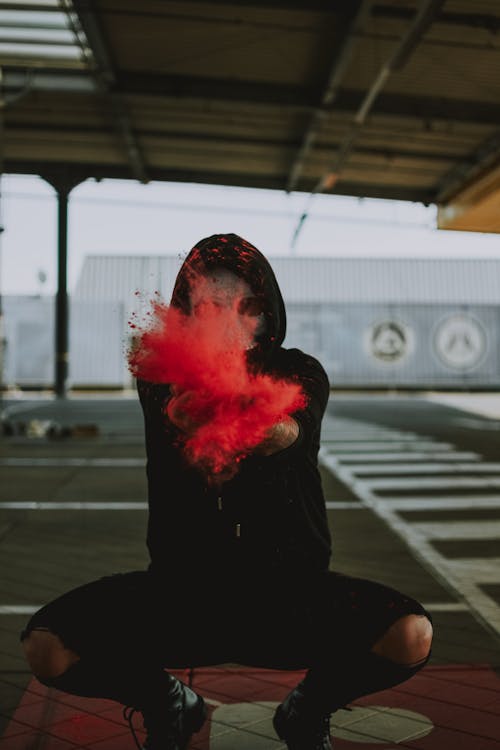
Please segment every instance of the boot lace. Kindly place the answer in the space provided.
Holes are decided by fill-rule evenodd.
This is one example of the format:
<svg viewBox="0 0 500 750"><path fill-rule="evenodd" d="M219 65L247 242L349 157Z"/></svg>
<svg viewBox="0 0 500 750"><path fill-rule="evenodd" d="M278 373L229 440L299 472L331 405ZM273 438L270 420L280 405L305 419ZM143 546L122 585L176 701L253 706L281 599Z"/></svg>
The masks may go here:
<svg viewBox="0 0 500 750"><path fill-rule="evenodd" d="M147 716L144 712L130 706L125 706L123 709L123 716L126 722L127 722L136 746L140 750L150 750L151 746L151 739L149 731L151 728L148 721ZM142 715L143 725L146 732L146 737L144 742L142 745L137 736L133 723L133 718L136 713L140 713ZM162 733L161 737L163 750L175 750L178 746L177 740L175 733L169 732L166 734Z"/></svg>
<svg viewBox="0 0 500 750"><path fill-rule="evenodd" d="M324 748L324 744L325 736L329 738L330 734L330 723L331 713L322 717L314 729L311 730L310 738L314 743L314 748L318 748L318 750L322 750Z"/></svg>
<svg viewBox="0 0 500 750"><path fill-rule="evenodd" d="M130 706L125 706L123 709L123 715L124 719L128 722L131 733L138 750L143 750L143 747L140 743L137 737L133 723L133 718L134 714L138 713L137 709Z"/></svg>

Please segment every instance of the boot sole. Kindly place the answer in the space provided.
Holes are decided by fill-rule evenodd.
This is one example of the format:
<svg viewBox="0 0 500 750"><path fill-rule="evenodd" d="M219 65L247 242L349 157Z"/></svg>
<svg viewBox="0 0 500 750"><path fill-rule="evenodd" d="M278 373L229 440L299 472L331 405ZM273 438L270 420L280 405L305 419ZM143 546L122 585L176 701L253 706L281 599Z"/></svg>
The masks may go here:
<svg viewBox="0 0 500 750"><path fill-rule="evenodd" d="M204 699L200 695L196 706L193 710L193 716L192 733L196 733L199 732L206 720L208 712Z"/></svg>
<svg viewBox="0 0 500 750"><path fill-rule="evenodd" d="M276 711L272 721L274 729L279 739L286 740L286 736L283 732L283 721L280 710L279 706Z"/></svg>
<svg viewBox="0 0 500 750"><path fill-rule="evenodd" d="M185 736L184 743L179 746L179 750L187 750L191 740L192 735L200 731L206 720L208 711L207 710L206 705L202 697L198 695L198 700L195 706L191 710L189 716L189 724L187 727L189 734Z"/></svg>

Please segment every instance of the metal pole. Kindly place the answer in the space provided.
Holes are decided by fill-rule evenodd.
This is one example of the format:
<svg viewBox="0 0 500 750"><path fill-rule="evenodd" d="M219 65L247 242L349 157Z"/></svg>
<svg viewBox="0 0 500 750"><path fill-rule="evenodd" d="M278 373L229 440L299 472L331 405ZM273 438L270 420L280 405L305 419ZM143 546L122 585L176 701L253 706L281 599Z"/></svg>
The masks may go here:
<svg viewBox="0 0 500 750"><path fill-rule="evenodd" d="M55 327L55 394L62 399L66 396L68 368L68 342L69 338L68 331L67 260L68 205L68 198L70 190L65 186L57 186L58 208L58 262Z"/></svg>
<svg viewBox="0 0 500 750"><path fill-rule="evenodd" d="M425 33L439 12L445 0L421 0L421 4L414 17L412 23L402 38L391 56L381 67L375 79L369 88L353 119L351 126L339 148L333 165L317 182L310 194L308 202L310 204L312 197L326 189L332 190L339 178L344 165L352 151L359 132L363 126L370 111L377 97L392 73L401 69L407 62ZM309 212L307 207L300 218L292 238L291 245L292 252Z"/></svg>
<svg viewBox="0 0 500 750"><path fill-rule="evenodd" d="M3 95L3 71L0 66L0 403L3 397L4 385L4 362L5 348L4 329L2 296L1 257L1 235L3 231L2 218L2 211L3 207L2 198L2 182L4 167L4 139L5 135L4 128L4 105L5 103Z"/></svg>

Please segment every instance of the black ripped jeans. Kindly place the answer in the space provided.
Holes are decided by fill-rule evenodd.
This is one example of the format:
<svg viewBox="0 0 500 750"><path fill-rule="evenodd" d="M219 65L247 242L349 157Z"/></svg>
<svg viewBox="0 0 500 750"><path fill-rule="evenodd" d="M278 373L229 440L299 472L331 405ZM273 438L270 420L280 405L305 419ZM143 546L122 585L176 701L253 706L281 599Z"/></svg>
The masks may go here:
<svg viewBox="0 0 500 750"><path fill-rule="evenodd" d="M371 652L371 648L395 621L408 614L430 616L416 600L380 583L327 571L301 579L274 576L270 579L232 576L218 577L209 580L201 575L199 584L187 584L176 577L157 577L148 571L134 571L104 577L69 591L43 607L32 616L21 634L21 641L34 629L48 630L58 635L65 646L78 654L81 659L60 676L41 680L46 684L74 694L108 698L139 708L147 706L161 688L162 675L170 668L205 666L230 662L246 665L288 670L308 669L308 683L317 694L317 703L329 712L361 696L401 683L417 672L425 662L413 667L396 664Z"/></svg>

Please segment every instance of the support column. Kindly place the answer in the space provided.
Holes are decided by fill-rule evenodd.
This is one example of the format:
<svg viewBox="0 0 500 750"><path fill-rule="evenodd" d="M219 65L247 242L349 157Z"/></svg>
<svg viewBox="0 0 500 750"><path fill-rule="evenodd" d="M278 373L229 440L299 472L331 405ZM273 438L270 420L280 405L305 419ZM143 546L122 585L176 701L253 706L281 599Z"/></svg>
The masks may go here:
<svg viewBox="0 0 500 750"><path fill-rule="evenodd" d="M87 175L73 173L67 168L63 168L51 174L40 175L55 188L58 204L58 247L57 270L57 289L55 303L55 353L54 376L54 391L57 397L62 398L66 397L69 356L69 305L67 289L68 222L68 213L69 195L72 189L85 179Z"/></svg>
<svg viewBox="0 0 500 750"><path fill-rule="evenodd" d="M55 311L55 378L54 389L57 396L61 398L66 396L69 355L69 310L67 290L67 245L68 223L68 199L71 188L58 185L57 190L58 208L58 250L57 273L57 287Z"/></svg>

